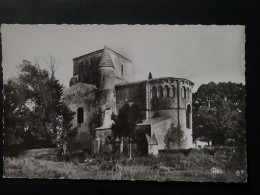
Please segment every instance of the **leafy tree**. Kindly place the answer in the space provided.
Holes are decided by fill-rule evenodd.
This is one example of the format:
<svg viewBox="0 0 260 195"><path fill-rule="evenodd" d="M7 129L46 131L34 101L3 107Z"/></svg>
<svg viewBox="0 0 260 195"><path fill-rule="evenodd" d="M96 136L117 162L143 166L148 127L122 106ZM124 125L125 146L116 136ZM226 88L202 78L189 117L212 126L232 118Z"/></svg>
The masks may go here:
<svg viewBox="0 0 260 195"><path fill-rule="evenodd" d="M62 104L61 111L61 116L59 122L59 124L61 124L60 128L57 128L57 145L60 147L68 147L69 150L70 148L74 138L75 138L78 132L78 127L72 128L72 124L70 122L73 118L75 113L70 110L65 104Z"/></svg>
<svg viewBox="0 0 260 195"><path fill-rule="evenodd" d="M68 132L71 127L70 124L73 114L63 103L62 96L64 88L62 84L60 84L59 80L55 78L55 66L51 66L51 71L49 72L38 65L40 64L31 64L31 62L24 60L23 63L18 66L19 73L18 77L7 81L4 85L4 104L5 144L10 145L18 138L31 146L38 145L42 142L49 145L49 146L58 144L58 143L62 137L60 131Z"/></svg>
<svg viewBox="0 0 260 195"><path fill-rule="evenodd" d="M244 85L230 82L226 83L218 83L210 82L210 83L201 85L198 90L193 96L193 138L208 142L208 144L211 140L213 145L238 145L243 146L245 143L245 89Z"/></svg>
<svg viewBox="0 0 260 195"><path fill-rule="evenodd" d="M183 132L180 128L180 126L175 127L174 123L171 123L171 125L167 132L166 136L165 137L166 148L169 149L173 149L171 144L172 142L174 148L180 148L182 147L180 141L183 137Z"/></svg>
<svg viewBox="0 0 260 195"><path fill-rule="evenodd" d="M4 144L6 145L10 145L19 144L23 141L20 134L23 123L23 119L22 116L15 113L16 112L19 105L20 100L18 90L18 85L16 81L14 80L8 80L4 85L4 102L3 106L4 110L4 123L5 129L9 130L4 132Z"/></svg>
<svg viewBox="0 0 260 195"><path fill-rule="evenodd" d="M135 132L137 124L141 122L142 120L141 111L137 105L136 104L128 105L130 104L125 104L119 111L118 115L112 114L111 118L114 122L111 127L113 134L113 136L120 139L122 146L123 146L124 141L128 140L129 145L131 143L131 139L134 139ZM121 153L123 149L122 147L121 151Z"/></svg>

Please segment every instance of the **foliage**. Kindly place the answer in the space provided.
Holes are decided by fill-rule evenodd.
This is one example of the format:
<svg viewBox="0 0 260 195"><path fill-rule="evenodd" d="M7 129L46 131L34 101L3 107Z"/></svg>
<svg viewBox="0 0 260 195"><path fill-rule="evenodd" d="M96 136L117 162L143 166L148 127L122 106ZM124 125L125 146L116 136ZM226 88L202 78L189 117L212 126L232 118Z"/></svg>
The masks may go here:
<svg viewBox="0 0 260 195"><path fill-rule="evenodd" d="M111 118L114 122L111 128L115 136L127 138L126 137L132 136L137 124L142 121L141 118L141 112L139 108L136 104L134 104L130 106L129 104L125 104L119 111L119 112L117 116L113 113L111 117Z"/></svg>
<svg viewBox="0 0 260 195"><path fill-rule="evenodd" d="M247 175L245 166L236 166L236 164L242 165L237 158L240 150L245 152L245 148L238 148L222 147L220 148L202 149L198 150L194 149L185 151L183 150L173 150L171 154L168 149L166 154L160 154L158 158L154 156L138 157L130 160L124 157L119 158L104 158L104 156L100 156L95 158L89 158L81 163L75 159L71 160L74 162L53 162L52 159L46 159L46 155L45 152L35 151L30 151L29 153L35 153L34 158L30 157L27 155L16 158L4 158L4 177L11 177L36 178L56 178L79 179L108 179L112 180L116 179L129 180L180 181L205 181L238 182L245 182ZM223 170L223 174L215 174L211 173L211 167L216 167ZM47 151L51 154L55 151Z"/></svg>
<svg viewBox="0 0 260 195"><path fill-rule="evenodd" d="M171 143L173 143L175 147L180 148L181 148L180 141L183 137L184 133L183 132L180 128L180 126L178 126L176 127L173 122L167 132L166 136L165 137L166 148L169 149L173 149L171 145Z"/></svg>
<svg viewBox="0 0 260 195"><path fill-rule="evenodd" d="M95 127L96 128L101 126L102 113L100 108L95 112L94 113L90 120L89 125L91 133L92 134L94 134Z"/></svg>
<svg viewBox="0 0 260 195"><path fill-rule="evenodd" d="M244 85L229 82L227 83L218 83L210 82L210 83L201 85L198 90L193 96L193 137L195 141L196 139L209 142L212 141L212 145L238 145L243 146L245 143L245 89Z"/></svg>
<svg viewBox="0 0 260 195"><path fill-rule="evenodd" d="M141 110L139 108L136 104L128 105L130 104L125 104L119 111L118 115L112 114L111 118L114 122L111 127L113 134L113 135L116 139L118 137L122 140L128 140L128 142L133 139L135 138L135 133L137 124L141 122L142 120L141 114Z"/></svg>
<svg viewBox="0 0 260 195"><path fill-rule="evenodd" d="M6 146L23 143L29 147L34 147L43 143L43 146L52 146L56 145L70 133L68 133L71 129L70 122L74 113L71 112L63 102L62 98L64 87L55 77L55 66L52 64L50 72L40 67L39 64L32 64L31 62L24 60L23 63L18 66L19 73L17 78L10 79L4 83L4 140Z"/></svg>
<svg viewBox="0 0 260 195"><path fill-rule="evenodd" d="M20 144L23 140L21 139L22 135L21 134L23 122L23 119L21 115L20 116L15 113L16 109L18 106L20 101L18 87L19 86L15 80L8 80L7 83L4 83L4 111L4 122L5 128L9 130L4 132L4 143L7 145L11 145Z"/></svg>
<svg viewBox="0 0 260 195"><path fill-rule="evenodd" d="M25 150L19 153L18 157L23 158L32 158L44 160L48 160L57 162L61 160L59 157L60 150L57 148L43 148L39 149L35 149Z"/></svg>

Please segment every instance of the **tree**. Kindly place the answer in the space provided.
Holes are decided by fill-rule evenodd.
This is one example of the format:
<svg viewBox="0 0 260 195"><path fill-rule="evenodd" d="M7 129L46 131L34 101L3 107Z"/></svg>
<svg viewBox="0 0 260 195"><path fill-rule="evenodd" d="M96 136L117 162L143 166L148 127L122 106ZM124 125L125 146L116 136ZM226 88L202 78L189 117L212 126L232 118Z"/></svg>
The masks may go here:
<svg viewBox="0 0 260 195"><path fill-rule="evenodd" d="M226 83L218 83L210 82L210 83L201 85L198 90L193 96L193 137L195 141L197 139L208 142L212 141L212 145L240 145L240 146L245 144L245 89L244 85L230 82Z"/></svg>
<svg viewBox="0 0 260 195"><path fill-rule="evenodd" d="M164 139L164 140L166 144L166 149L173 149L172 146L172 144L174 144L173 148L182 148L182 146L180 142L180 141L183 137L183 132L180 128L180 126L175 127L174 123L171 123L171 126L170 126Z"/></svg>
<svg viewBox="0 0 260 195"><path fill-rule="evenodd" d="M4 132L4 144L7 146L12 145L19 144L23 142L22 137L22 135L20 134L23 123L23 119L22 116L16 114L17 109L19 105L20 100L18 90L18 85L16 81L14 80L8 80L4 85L4 94L3 92L4 98L4 102L3 106L4 110L4 128L9 130Z"/></svg>
<svg viewBox="0 0 260 195"><path fill-rule="evenodd" d="M62 98L64 87L55 76L54 66L51 66L51 71L49 72L38 65L40 64L32 64L31 62L24 60L23 63L18 66L19 73L18 77L7 81L4 85L4 105L5 113L4 111L5 135L5 144L12 144L11 140L15 140L15 138L20 138L31 147L43 143L49 146L53 145L57 145L60 132L58 131L66 131L70 128L69 124L72 118L70 117L73 115L63 102Z"/></svg>
<svg viewBox="0 0 260 195"><path fill-rule="evenodd" d="M72 124L70 122L73 118L75 113L70 110L65 104L62 104L61 111L61 116L59 122L61 124L61 128L58 128L57 131L57 146L63 149L64 156L66 154L66 150L67 148L70 149L73 140L76 136L78 132L78 127L72 128ZM63 148L66 147L66 149Z"/></svg>
<svg viewBox="0 0 260 195"><path fill-rule="evenodd" d="M122 145L123 147L124 141L128 140L129 146L131 143L131 139L134 139L134 136L137 124L141 122L142 120L141 111L137 105L135 104L131 105L127 104L125 104L119 111L118 115L112 114L111 118L114 122L111 127L113 134L113 136L120 139ZM121 148L120 152L124 151L123 150L123 148ZM130 150L131 150L131 146L130 145ZM131 152L130 151L130 156L131 154Z"/></svg>

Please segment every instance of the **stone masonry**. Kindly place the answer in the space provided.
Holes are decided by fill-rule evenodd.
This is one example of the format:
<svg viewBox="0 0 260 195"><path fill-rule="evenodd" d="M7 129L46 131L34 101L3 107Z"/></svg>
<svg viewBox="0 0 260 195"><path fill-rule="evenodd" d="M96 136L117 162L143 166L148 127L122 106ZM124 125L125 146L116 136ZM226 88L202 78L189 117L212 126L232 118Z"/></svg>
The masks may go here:
<svg viewBox="0 0 260 195"><path fill-rule="evenodd" d="M178 143L174 143L171 149L182 148L193 148L192 135L192 92L193 82L182 78L166 77L154 79L150 78L146 80L136 82L132 82L132 61L128 59L109 48L105 46L104 49L99 50L73 59L73 76L70 81L70 87L65 90L64 97L65 101L72 111L76 113L72 123L74 127L79 126L79 132L87 132L91 130L91 122L95 116L95 113L100 112L102 116L100 120L101 126L94 130L95 136L91 138L95 146L93 152L100 152L105 144L108 137L111 137L111 127L112 121L110 116L113 113L117 114L121 107L127 103L135 103L141 108L143 115L143 122L137 126L141 128L145 127L147 130L145 134L147 145L147 150L149 154L158 154L158 150L165 149L165 136L172 123L177 127L183 136L179 138Z"/></svg>

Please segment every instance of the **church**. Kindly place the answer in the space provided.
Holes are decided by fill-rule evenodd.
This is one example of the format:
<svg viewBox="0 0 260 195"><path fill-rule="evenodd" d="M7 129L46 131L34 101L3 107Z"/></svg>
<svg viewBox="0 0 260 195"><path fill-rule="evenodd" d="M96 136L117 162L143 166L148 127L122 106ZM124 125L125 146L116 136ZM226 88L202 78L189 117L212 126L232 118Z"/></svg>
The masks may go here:
<svg viewBox="0 0 260 195"><path fill-rule="evenodd" d="M91 142L93 146L93 152L98 153L102 151L102 147L107 144L107 138L112 136L111 127L112 124L111 115L113 113L117 114L121 107L127 103L130 104L136 103L142 111L142 123L138 124L138 129L144 132L146 143L147 153L157 155L159 150L172 149L185 149L194 147L192 139L192 88L195 84L187 79L171 77L153 78L150 72L148 79L135 82L132 81L133 73L133 65L132 61L109 48L106 45L104 48L73 59L73 75L70 81L69 87L64 91L64 101L75 114L72 124L74 127L79 126L79 132L86 132L91 130L91 124L97 112L101 112L100 122L100 126L94 129L94 137L91 137ZM172 141L167 145L165 137L172 126L178 127L178 141Z"/></svg>

